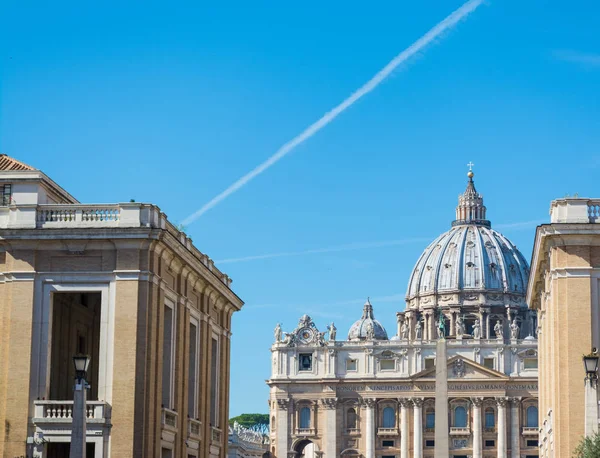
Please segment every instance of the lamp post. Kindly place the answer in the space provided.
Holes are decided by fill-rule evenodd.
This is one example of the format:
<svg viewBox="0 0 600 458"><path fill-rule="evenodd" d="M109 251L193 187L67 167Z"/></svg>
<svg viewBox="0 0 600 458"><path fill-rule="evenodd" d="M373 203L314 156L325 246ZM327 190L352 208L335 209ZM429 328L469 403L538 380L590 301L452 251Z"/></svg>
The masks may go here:
<svg viewBox="0 0 600 458"><path fill-rule="evenodd" d="M90 361L90 357L86 355L73 356L73 361L76 375L74 389L74 397L72 429L71 436L70 453L69 458L86 458L86 402L88 385L85 379L86 373L88 369Z"/></svg>
<svg viewBox="0 0 600 458"><path fill-rule="evenodd" d="M586 376L584 381L585 387L585 423L584 432L585 436L590 436L598 432L598 401L597 394L598 372L598 366L600 357L596 348L595 347L589 355L584 355L583 359Z"/></svg>

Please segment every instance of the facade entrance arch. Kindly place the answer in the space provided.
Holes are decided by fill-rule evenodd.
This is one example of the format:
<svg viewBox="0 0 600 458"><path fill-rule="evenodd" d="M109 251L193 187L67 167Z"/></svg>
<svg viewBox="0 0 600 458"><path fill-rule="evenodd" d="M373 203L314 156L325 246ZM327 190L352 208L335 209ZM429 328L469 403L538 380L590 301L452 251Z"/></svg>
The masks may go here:
<svg viewBox="0 0 600 458"><path fill-rule="evenodd" d="M294 458L320 458L324 455L319 449L317 444L308 439L299 439L293 446L293 453L289 454Z"/></svg>

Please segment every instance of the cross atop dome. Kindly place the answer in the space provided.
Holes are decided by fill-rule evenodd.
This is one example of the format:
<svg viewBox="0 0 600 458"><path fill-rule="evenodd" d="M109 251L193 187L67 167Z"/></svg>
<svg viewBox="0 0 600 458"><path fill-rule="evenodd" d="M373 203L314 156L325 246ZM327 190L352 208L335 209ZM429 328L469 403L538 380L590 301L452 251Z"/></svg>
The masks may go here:
<svg viewBox="0 0 600 458"><path fill-rule="evenodd" d="M468 224L475 224L490 227L491 223L486 218L486 208L483 203L483 196L477 192L473 181L474 173L472 169L475 164L470 161L467 165L469 168L467 175L469 179L465 192L459 196L458 206L456 208L456 218L451 225L454 226Z"/></svg>

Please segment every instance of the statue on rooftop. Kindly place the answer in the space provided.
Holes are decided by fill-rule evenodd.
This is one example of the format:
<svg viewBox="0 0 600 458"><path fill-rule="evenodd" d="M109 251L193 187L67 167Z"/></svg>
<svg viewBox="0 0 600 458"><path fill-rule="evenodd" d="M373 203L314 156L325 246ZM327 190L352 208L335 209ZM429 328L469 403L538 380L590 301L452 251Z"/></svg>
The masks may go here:
<svg viewBox="0 0 600 458"><path fill-rule="evenodd" d="M333 321L328 328L329 332L329 341L331 342L336 340L336 335L337 329L334 324Z"/></svg>
<svg viewBox="0 0 600 458"><path fill-rule="evenodd" d="M275 326L274 333L275 343L277 343L281 342L282 335L282 331L281 327L279 323L277 323L276 328Z"/></svg>

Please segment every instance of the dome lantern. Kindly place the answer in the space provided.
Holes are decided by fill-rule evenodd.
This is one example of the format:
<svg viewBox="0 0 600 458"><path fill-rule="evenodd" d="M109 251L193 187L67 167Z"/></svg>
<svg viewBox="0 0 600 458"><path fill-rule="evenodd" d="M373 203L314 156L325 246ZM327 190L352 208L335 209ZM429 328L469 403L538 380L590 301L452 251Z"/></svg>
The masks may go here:
<svg viewBox="0 0 600 458"><path fill-rule="evenodd" d="M469 179L465 192L458 197L458 205L456 208L456 219L452 222L452 226L471 224L488 227L492 227L490 221L486 219L486 208L483 202L483 196L477 193L473 179L474 173L470 169L467 175ZM473 164L469 163L470 168Z"/></svg>

